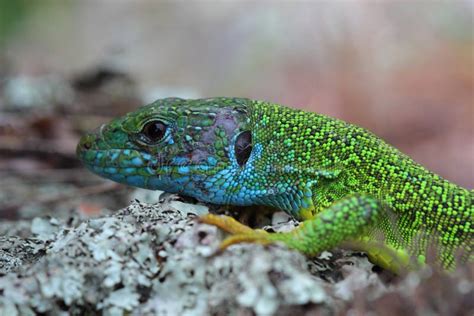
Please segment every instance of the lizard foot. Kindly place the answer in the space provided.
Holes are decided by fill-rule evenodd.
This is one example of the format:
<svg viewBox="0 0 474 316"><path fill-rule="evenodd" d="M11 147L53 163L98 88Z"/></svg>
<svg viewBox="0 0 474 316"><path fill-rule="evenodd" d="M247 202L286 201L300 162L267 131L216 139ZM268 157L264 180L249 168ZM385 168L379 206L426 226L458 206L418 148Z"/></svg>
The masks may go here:
<svg viewBox="0 0 474 316"><path fill-rule="evenodd" d="M257 229L249 233L236 234L226 238L219 246L219 250L221 251L232 245L240 243L254 243L263 244L263 245L275 242L269 238L272 235L263 230Z"/></svg>
<svg viewBox="0 0 474 316"><path fill-rule="evenodd" d="M228 237L220 244L219 249L223 250L231 245L239 243L254 243L267 244L273 242L270 238L271 234L261 229L253 229L247 226L242 224L230 216L222 215L207 214L199 218L199 222L215 226L219 228L228 233L232 234L232 236Z"/></svg>
<svg viewBox="0 0 474 316"><path fill-rule="evenodd" d="M199 222L215 226L231 234L242 234L251 233L255 230L243 224L242 224L230 216L222 215L207 214L198 218Z"/></svg>

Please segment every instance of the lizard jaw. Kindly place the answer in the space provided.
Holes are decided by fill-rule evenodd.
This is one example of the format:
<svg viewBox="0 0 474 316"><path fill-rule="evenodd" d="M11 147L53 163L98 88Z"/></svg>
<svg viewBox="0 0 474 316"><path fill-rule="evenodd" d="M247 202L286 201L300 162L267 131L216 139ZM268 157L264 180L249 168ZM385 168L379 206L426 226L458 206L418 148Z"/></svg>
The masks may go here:
<svg viewBox="0 0 474 316"><path fill-rule="evenodd" d="M137 187L154 190L162 190L174 193L184 193L192 196L195 189L193 186L199 178L205 179L206 175L214 166L211 164L194 164L184 163L178 159L165 162L158 157L137 150L129 149L96 149L84 144L86 141L81 141L77 148L77 154L79 158L88 169L94 173L111 180L121 183ZM191 182L191 176L193 176L193 180Z"/></svg>

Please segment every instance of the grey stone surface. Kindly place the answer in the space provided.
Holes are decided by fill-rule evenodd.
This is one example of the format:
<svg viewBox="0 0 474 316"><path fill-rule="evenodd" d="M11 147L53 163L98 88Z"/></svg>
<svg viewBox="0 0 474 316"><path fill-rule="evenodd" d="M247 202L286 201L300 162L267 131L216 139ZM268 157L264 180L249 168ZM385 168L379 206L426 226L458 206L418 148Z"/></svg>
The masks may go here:
<svg viewBox="0 0 474 316"><path fill-rule="evenodd" d="M417 288L420 278L398 285L387 285L372 269L372 264L362 255L343 251L323 252L319 258L311 259L279 245L266 246L250 244L235 245L220 253L215 250L224 237L223 233L214 227L197 223L196 214L205 214L205 207L181 202L171 195L157 204L147 204L136 202L114 214L86 220L73 219L37 218L30 222L30 236L26 236L24 223L22 227L22 237L9 236L1 237L0 260L0 315L30 315L41 313L56 315L69 314L140 315L278 315L308 312L331 314L348 310L358 293L363 293L366 300L375 301L398 287ZM289 230L296 223L289 221L281 224L283 217L276 215L272 229L278 231ZM467 296L473 284L468 282L464 287Z"/></svg>

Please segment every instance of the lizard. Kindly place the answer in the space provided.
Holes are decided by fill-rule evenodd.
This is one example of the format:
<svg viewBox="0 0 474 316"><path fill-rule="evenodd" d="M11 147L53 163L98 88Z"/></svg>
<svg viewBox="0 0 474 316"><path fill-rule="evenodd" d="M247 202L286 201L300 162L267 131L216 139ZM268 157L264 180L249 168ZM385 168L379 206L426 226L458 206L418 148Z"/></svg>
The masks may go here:
<svg viewBox="0 0 474 316"><path fill-rule="evenodd" d="M253 229L228 216L209 214L200 218L201 222L214 225L231 234L221 243L221 250L235 243L280 243L310 256L338 247L364 251L372 262L386 269L399 273L425 266L430 249L434 247L435 264L452 271L460 262L471 262L474 258L472 253L473 237L474 191L456 185L428 170L366 129L325 115L294 109L281 105L244 98L217 97L201 99L164 98L139 108L135 111L113 120L81 138L77 147L78 158L94 173L120 183L152 190L160 190L192 197L204 202L220 205L249 206L267 206L282 210L299 221L299 226L289 232L270 233L260 229Z"/></svg>

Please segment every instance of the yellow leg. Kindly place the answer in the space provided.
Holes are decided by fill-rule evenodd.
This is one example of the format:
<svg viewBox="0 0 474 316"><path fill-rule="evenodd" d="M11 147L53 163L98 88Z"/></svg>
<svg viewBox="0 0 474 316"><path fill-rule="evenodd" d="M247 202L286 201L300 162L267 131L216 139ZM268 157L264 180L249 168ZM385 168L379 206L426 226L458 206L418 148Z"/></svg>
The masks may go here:
<svg viewBox="0 0 474 316"><path fill-rule="evenodd" d="M397 249L381 242L371 240L367 238L362 238L353 241L343 242L341 245L342 248L366 252L371 262L383 268L391 271L397 274L401 274L407 271L421 268L423 265L422 261L416 262L404 249Z"/></svg>
<svg viewBox="0 0 474 316"><path fill-rule="evenodd" d="M269 239L270 234L262 230L255 230L251 233L238 234L225 238L223 242L219 246L219 250L224 250L228 247L235 244L242 243L248 243L269 244L275 241Z"/></svg>
<svg viewBox="0 0 474 316"><path fill-rule="evenodd" d="M240 234L253 233L254 229L242 224L230 216L222 215L207 214L198 218L199 222L215 226L231 234Z"/></svg>

